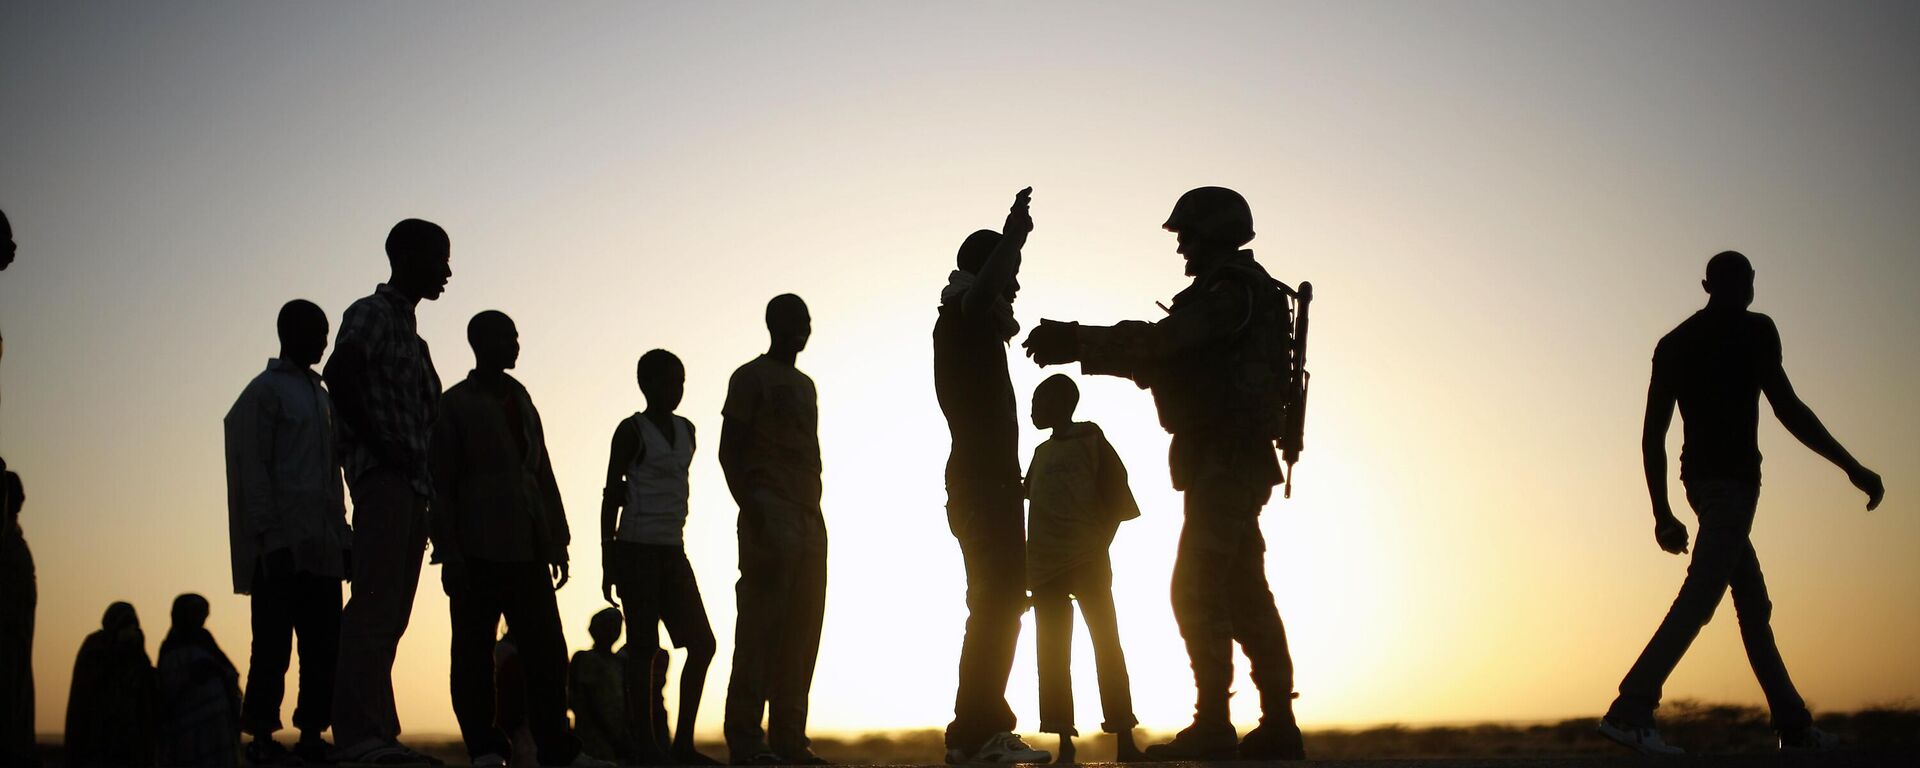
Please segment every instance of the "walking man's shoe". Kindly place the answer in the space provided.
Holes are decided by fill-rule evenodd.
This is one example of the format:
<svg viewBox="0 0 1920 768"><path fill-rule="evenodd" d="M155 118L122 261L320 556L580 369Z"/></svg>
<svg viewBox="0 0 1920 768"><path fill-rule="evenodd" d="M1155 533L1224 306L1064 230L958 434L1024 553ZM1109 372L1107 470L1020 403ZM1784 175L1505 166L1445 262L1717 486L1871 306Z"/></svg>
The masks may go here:
<svg viewBox="0 0 1920 768"><path fill-rule="evenodd" d="M1025 743L1019 736L1010 732L1002 732L989 737L979 749L969 756L957 748L949 749L946 758L947 763L953 765L1003 765L1049 763L1052 755L1046 751L1033 748Z"/></svg>
<svg viewBox="0 0 1920 768"><path fill-rule="evenodd" d="M1684 750L1663 742L1656 728L1650 726L1640 727L1620 725L1609 719L1603 718L1600 722L1598 730L1601 735L1612 741L1642 754L1651 755L1676 755L1683 754Z"/></svg>
<svg viewBox="0 0 1920 768"><path fill-rule="evenodd" d="M1838 736L1815 727L1810 727L1779 732L1779 749L1783 752L1823 752L1835 750L1842 746Z"/></svg>

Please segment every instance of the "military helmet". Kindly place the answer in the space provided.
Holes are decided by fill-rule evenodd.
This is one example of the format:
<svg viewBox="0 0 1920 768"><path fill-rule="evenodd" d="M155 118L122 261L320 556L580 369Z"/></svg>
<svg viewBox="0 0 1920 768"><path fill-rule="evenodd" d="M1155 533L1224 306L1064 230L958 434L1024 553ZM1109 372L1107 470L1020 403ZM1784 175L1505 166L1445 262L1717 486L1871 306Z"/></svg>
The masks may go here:
<svg viewBox="0 0 1920 768"><path fill-rule="evenodd" d="M1217 240L1242 245L1254 238L1250 207L1243 196L1229 188L1209 186L1190 190L1180 197L1163 228L1176 233L1191 230Z"/></svg>

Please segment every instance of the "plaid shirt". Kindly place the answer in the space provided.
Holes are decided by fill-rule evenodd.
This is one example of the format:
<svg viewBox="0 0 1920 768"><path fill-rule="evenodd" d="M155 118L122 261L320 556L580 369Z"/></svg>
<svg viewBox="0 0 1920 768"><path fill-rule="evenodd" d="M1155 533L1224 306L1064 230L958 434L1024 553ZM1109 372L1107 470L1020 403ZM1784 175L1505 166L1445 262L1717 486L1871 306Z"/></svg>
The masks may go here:
<svg viewBox="0 0 1920 768"><path fill-rule="evenodd" d="M355 301L345 312L336 341L334 356L357 355L365 379L357 382L328 382L337 393L346 386L357 390L364 399L360 425L341 418L337 432L348 482L355 481L377 468L390 468L407 476L416 492L427 498L433 495L427 461L431 428L437 417L437 402L442 390L427 343L418 336L413 303L389 285L380 284L373 295Z"/></svg>

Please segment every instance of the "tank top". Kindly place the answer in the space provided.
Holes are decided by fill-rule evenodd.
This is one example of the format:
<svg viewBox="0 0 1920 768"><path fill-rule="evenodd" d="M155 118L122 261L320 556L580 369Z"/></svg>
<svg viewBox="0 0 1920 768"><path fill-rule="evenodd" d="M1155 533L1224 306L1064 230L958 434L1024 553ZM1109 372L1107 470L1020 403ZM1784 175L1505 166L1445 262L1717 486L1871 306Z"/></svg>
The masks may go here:
<svg viewBox="0 0 1920 768"><path fill-rule="evenodd" d="M630 463L627 472L627 496L625 509L616 532L618 540L645 544L683 546L683 529L688 512L689 472L693 449L687 421L678 415L673 418L674 437L671 444L650 419L636 412L634 418L643 450L637 460Z"/></svg>

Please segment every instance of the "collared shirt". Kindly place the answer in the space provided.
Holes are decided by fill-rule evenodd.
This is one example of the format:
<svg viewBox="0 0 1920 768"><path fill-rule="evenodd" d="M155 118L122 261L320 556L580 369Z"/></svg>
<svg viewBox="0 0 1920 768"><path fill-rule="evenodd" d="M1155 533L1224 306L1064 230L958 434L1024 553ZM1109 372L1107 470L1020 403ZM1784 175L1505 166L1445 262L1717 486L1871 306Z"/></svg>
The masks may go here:
<svg viewBox="0 0 1920 768"><path fill-rule="evenodd" d="M353 382L331 382L336 390L352 385L362 399L359 424L342 419L337 433L348 481L352 483L376 468L390 468L408 478L417 494L431 497L432 489L427 463L428 447L441 387L427 344L417 333L414 303L388 284L380 284L374 293L355 302L345 311L328 370L333 373L343 354L357 356L355 369L364 372L362 380Z"/></svg>
<svg viewBox="0 0 1920 768"><path fill-rule="evenodd" d="M539 415L523 385L506 373L475 371L445 393L433 432L430 456L435 493L432 508L433 561L440 563L473 559L497 562L566 562L570 533L544 439Z"/></svg>
<svg viewBox="0 0 1920 768"><path fill-rule="evenodd" d="M350 531L346 522L340 467L334 449L333 407L319 376L305 367L275 358L246 386L224 419L229 499L229 522L234 586L237 593L249 593L257 559L271 551L291 550L295 570L335 579L345 577L343 551L350 546Z"/></svg>

